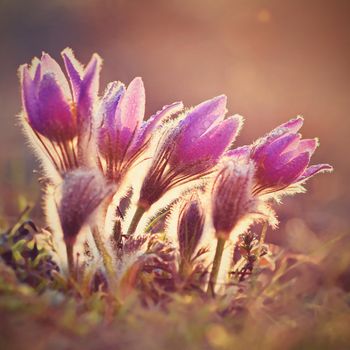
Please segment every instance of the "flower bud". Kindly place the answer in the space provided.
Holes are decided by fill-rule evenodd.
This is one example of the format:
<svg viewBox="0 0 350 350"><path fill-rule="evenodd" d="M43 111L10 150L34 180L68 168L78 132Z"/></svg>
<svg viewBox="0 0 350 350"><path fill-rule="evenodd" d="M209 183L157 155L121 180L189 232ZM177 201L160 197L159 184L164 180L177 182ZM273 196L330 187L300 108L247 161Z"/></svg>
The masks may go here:
<svg viewBox="0 0 350 350"><path fill-rule="evenodd" d="M214 180L211 193L212 197L212 212L213 224L218 238L228 239L232 230L245 216L251 213L255 204L255 200L252 194L252 188L254 172L254 166L252 161L244 162L246 161L236 162L228 160L223 163L222 167L218 172Z"/></svg>
<svg viewBox="0 0 350 350"><path fill-rule="evenodd" d="M198 245L203 233L205 218L203 208L199 198L192 197L189 201L182 205L178 219L178 225L177 230L179 245L180 257L189 263Z"/></svg>
<svg viewBox="0 0 350 350"><path fill-rule="evenodd" d="M106 197L113 194L113 189L111 186L107 185L102 175L98 171L92 170L76 170L67 174L62 185L62 196L58 208L58 212L65 242L73 246L81 229L88 221L91 215L98 207Z"/></svg>
<svg viewBox="0 0 350 350"><path fill-rule="evenodd" d="M332 170L331 166L327 164L319 164L308 168L310 160L318 145L318 139L301 139L301 135L297 133L303 124L303 119L299 117L287 122L279 126L263 137L255 142L251 147L251 153L250 157L254 160L256 167L256 184L254 189L254 193L265 194L280 191L299 184L319 172Z"/></svg>

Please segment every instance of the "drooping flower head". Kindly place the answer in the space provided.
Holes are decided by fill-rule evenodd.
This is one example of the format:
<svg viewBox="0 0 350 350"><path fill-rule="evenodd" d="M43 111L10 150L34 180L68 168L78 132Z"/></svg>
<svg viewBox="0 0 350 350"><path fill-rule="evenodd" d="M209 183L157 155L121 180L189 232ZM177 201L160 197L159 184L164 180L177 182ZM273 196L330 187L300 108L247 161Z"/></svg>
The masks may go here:
<svg viewBox="0 0 350 350"><path fill-rule="evenodd" d="M105 179L99 171L95 170L78 169L66 174L62 186L62 196L58 205L58 212L63 234L64 240L67 244L74 245L77 237L84 224L88 222L90 216L107 197L113 194L113 186L107 185Z"/></svg>
<svg viewBox="0 0 350 350"><path fill-rule="evenodd" d="M34 141L60 175L84 163L84 153L87 147L82 145L82 140L87 137L91 123L93 107L96 101L99 81L99 75L101 60L95 53L85 69L75 59L70 49L66 49L62 53L69 78L69 83L57 62L46 53L43 53L41 59L34 58L31 66L23 65L19 69L21 79L22 97L24 112L24 120L28 133L31 129ZM84 149L84 152L78 152L78 148Z"/></svg>
<svg viewBox="0 0 350 350"><path fill-rule="evenodd" d="M242 147L229 153L230 157L236 157L249 156L255 163L256 167L255 184L254 193L265 194L277 192L285 190L297 189L299 185L312 176L320 172L333 170L331 166L327 164L321 164L309 166L311 157L318 145L318 139L302 139L298 132L303 124L303 118L297 117L279 126L263 137L257 140L253 145Z"/></svg>
<svg viewBox="0 0 350 350"><path fill-rule="evenodd" d="M147 147L151 134L163 119L182 109L182 103L176 103L163 107L163 109L144 122L145 106L145 89L141 78L135 78L126 89L123 84L117 82L113 82L109 84L103 97L99 111L101 119L101 126L98 130L98 146L99 154L102 159L105 174L110 179L118 182L139 156L144 152Z"/></svg>
<svg viewBox="0 0 350 350"><path fill-rule="evenodd" d="M197 248L203 233L205 218L205 216L202 203L198 196L199 195L192 195L191 199L183 203L178 217L177 236L178 234L179 249L180 257L189 264Z"/></svg>
<svg viewBox="0 0 350 350"><path fill-rule="evenodd" d="M203 177L212 171L222 155L234 140L240 129L243 119L239 116L235 116L225 119L226 109L226 96L223 95L204 102L197 106L185 115L183 119L175 127L167 128L160 142L151 167L145 179L141 189L139 204L147 209L160 198L166 192L172 188Z"/></svg>
<svg viewBox="0 0 350 350"><path fill-rule="evenodd" d="M217 237L225 240L229 239L231 232L245 221L245 229L259 216L275 225L275 220L273 212L261 201L253 194L253 182L255 171L254 163L250 160L237 160L225 159L222 163L214 179L211 192L212 208L212 216L213 224Z"/></svg>

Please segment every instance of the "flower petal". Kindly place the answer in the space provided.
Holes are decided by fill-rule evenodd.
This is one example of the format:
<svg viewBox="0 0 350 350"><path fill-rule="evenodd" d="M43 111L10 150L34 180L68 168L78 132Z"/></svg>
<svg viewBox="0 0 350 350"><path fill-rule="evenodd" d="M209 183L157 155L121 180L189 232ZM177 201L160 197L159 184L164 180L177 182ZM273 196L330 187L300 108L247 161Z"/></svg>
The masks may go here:
<svg viewBox="0 0 350 350"><path fill-rule="evenodd" d="M291 119L287 122L282 124L275 129L285 129L289 131L287 132L294 133L298 132L303 125L304 119L304 118L300 116L296 116L298 117Z"/></svg>
<svg viewBox="0 0 350 350"><path fill-rule="evenodd" d="M301 140L298 146L298 152L308 152L312 155L318 146L319 144L319 142L317 138L313 139L307 139Z"/></svg>
<svg viewBox="0 0 350 350"><path fill-rule="evenodd" d="M77 131L76 119L71 112L70 105L66 99L62 87L57 82L56 77L52 74L45 74L42 78L39 88L38 95L38 101L39 109L38 113L34 118L29 116L31 125L39 132L50 139L56 141L60 141L72 139L76 135Z"/></svg>
<svg viewBox="0 0 350 350"><path fill-rule="evenodd" d="M162 123L162 121L174 114L180 112L183 108L182 102L176 102L169 105L164 106L161 110L157 112L152 116L145 122L143 124L139 131L139 132L135 141L131 147L130 153L138 152L136 151L145 143L146 143L149 138L156 127Z"/></svg>
<svg viewBox="0 0 350 350"><path fill-rule="evenodd" d="M139 76L130 83L121 101L120 106L120 113L121 123L120 128L128 128L132 133L135 128L140 128L144 117L145 109L145 91L142 79Z"/></svg>
<svg viewBox="0 0 350 350"><path fill-rule="evenodd" d="M122 97L125 92L125 87L122 83L118 82L110 82L107 87L104 95L102 99L98 114L101 119L98 123L98 125L102 125L97 129L98 135L98 144L99 150L104 157L112 158L113 146L118 142L117 138L119 134L117 133L115 115L116 110L119 103Z"/></svg>
<svg viewBox="0 0 350 350"><path fill-rule="evenodd" d="M333 171L333 167L331 165L327 164L320 164L316 165L313 165L307 168L304 172L297 180L297 182L305 181L318 173L328 172L332 172Z"/></svg>
<svg viewBox="0 0 350 350"><path fill-rule="evenodd" d="M185 144L193 142L203 134L211 127L213 127L218 123L223 120L227 110L226 111L227 98L225 95L221 95L209 100L208 100L196 106L193 110L189 112L185 119L181 122L182 136L181 138Z"/></svg>
<svg viewBox="0 0 350 350"><path fill-rule="evenodd" d="M228 151L225 154L225 156L232 158L241 158L241 157L245 158L249 157L249 156L251 152L251 148L249 145L245 145Z"/></svg>
<svg viewBox="0 0 350 350"><path fill-rule="evenodd" d="M294 158L288 163L278 168L274 168L266 169L263 173L264 181L262 182L271 184L272 187L285 186L293 184L298 177L303 173L308 165L310 160L310 156L309 152L304 152ZM257 176L261 175L260 169L257 170Z"/></svg>
<svg viewBox="0 0 350 350"><path fill-rule="evenodd" d="M77 101L78 99L80 89L80 85L82 81L83 69L82 65L80 63L75 57L72 50L70 48L66 48L61 52L62 58L63 58L66 70L70 79L72 91L74 99L74 101Z"/></svg>
<svg viewBox="0 0 350 350"><path fill-rule="evenodd" d="M177 159L178 162L187 163L193 163L202 160L212 160L214 164L218 159L221 156L234 140L240 128L242 121L241 117L237 116L226 119L217 126L213 128L194 143L185 148L177 147L174 155Z"/></svg>
<svg viewBox="0 0 350 350"><path fill-rule="evenodd" d="M42 53L41 64L41 75L42 77L47 74L52 74L55 78L57 82L61 87L63 93L66 98L67 99L71 99L71 95L69 85L67 80L62 70L57 62L53 59L52 59L50 55L46 53Z"/></svg>
<svg viewBox="0 0 350 350"><path fill-rule="evenodd" d="M28 118L31 123L36 121L37 116L39 112L38 102L37 97L37 93L36 89L37 87L34 83L31 76L27 65L22 65L19 70L21 80L22 90L22 100L25 111Z"/></svg>
<svg viewBox="0 0 350 350"><path fill-rule="evenodd" d="M111 130L116 128L115 113L118 105L121 99L125 92L125 87L122 83L114 81L114 82L109 83L107 87L104 95L102 98L99 113L102 119L103 126Z"/></svg>
<svg viewBox="0 0 350 350"><path fill-rule="evenodd" d="M253 147L253 152L256 158L260 158L266 153L266 149L275 141L284 135L289 134L293 134L297 132L302 127L303 123L303 117L298 117L293 119L292 119L285 123L277 127L263 137L254 142Z"/></svg>
<svg viewBox="0 0 350 350"><path fill-rule="evenodd" d="M287 162L296 155L295 150L299 141L301 136L298 134L286 134L271 142L266 144L259 148L254 150L252 154L252 158L258 166L261 166L267 169L276 167L281 166ZM289 149L293 149L288 152L286 152ZM284 152L284 156L280 155Z"/></svg>
<svg viewBox="0 0 350 350"><path fill-rule="evenodd" d="M94 54L91 59L84 72L79 91L79 95L77 103L77 111L78 123L80 130L80 134L86 133L90 133L91 126L93 121L92 116L93 108L97 102L97 98L99 86L99 79L102 61L100 57L96 54Z"/></svg>

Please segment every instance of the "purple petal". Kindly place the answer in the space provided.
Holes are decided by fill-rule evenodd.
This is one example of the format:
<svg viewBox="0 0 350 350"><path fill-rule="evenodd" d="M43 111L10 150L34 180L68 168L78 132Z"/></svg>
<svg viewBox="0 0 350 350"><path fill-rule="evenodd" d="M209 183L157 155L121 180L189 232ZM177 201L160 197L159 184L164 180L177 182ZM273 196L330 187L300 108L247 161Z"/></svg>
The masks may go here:
<svg viewBox="0 0 350 350"><path fill-rule="evenodd" d="M274 167L262 169L258 169L258 177L261 176L264 178L264 182L268 181L267 182L271 184L271 186L282 185L289 185L295 182L298 177L304 172L309 163L311 155L307 152L304 152L299 155L290 161L289 163L285 164L279 168L274 168Z"/></svg>
<svg viewBox="0 0 350 350"><path fill-rule="evenodd" d="M292 149L295 149L301 138L301 134L288 134L279 138L269 145L268 149L268 153L275 156L279 155L284 152L286 152Z"/></svg>
<svg viewBox="0 0 350 350"><path fill-rule="evenodd" d="M278 139L271 144L267 148L264 153L260 153L260 158L254 157L253 158L257 163L262 162L264 167L269 168L278 168L283 166L291 160L300 154L300 152L297 152L297 148L300 141L301 135L299 134L287 134Z"/></svg>
<svg viewBox="0 0 350 350"><path fill-rule="evenodd" d="M120 108L120 120L122 128L127 128L132 132L136 129L140 128L144 117L145 109L145 91L143 83L141 78L137 77L130 83L124 95L118 108Z"/></svg>
<svg viewBox="0 0 350 350"><path fill-rule="evenodd" d="M35 57L32 61L31 68L33 72L34 70L34 76L33 81L35 85L38 85L40 81L41 77L41 63L39 59Z"/></svg>
<svg viewBox="0 0 350 350"><path fill-rule="evenodd" d="M241 124L241 117L232 117L225 120L204 135L196 142L187 147L176 147L175 151L174 151L172 163L178 162L185 163L192 163L203 160L211 160L215 163L218 159L232 143L236 136Z"/></svg>
<svg viewBox="0 0 350 350"><path fill-rule="evenodd" d="M82 65L80 63L75 57L72 50L69 48L67 48L63 50L61 54L64 61L65 67L67 72L70 79L72 91L73 93L74 101L77 101L78 99L80 89L80 85L82 81L83 69Z"/></svg>
<svg viewBox="0 0 350 350"><path fill-rule="evenodd" d="M225 153L225 156L232 158L239 158L243 157L244 158L249 156L251 152L251 148L249 145L245 145L228 151Z"/></svg>
<svg viewBox="0 0 350 350"><path fill-rule="evenodd" d="M152 116L144 123L140 129L136 139L130 150L131 154L132 153L138 150L149 138L156 127L162 123L162 121L166 119L172 115L180 112L183 108L182 102L176 102L169 105L164 106L161 110L157 112Z"/></svg>
<svg viewBox="0 0 350 350"><path fill-rule="evenodd" d="M86 89L84 90L87 91L92 95L97 96L99 88L99 78L102 64L102 60L99 55L95 54L93 54L90 61L89 62L84 71L80 90Z"/></svg>
<svg viewBox="0 0 350 350"><path fill-rule="evenodd" d="M55 78L57 82L61 87L62 91L64 95L67 99L71 99L71 95L68 82L62 70L59 65L55 60L51 58L51 56L46 53L42 53L41 64L41 75L42 77L47 74L52 74Z"/></svg>
<svg viewBox="0 0 350 350"><path fill-rule="evenodd" d="M298 146L298 152L308 152L312 155L316 149L318 147L319 143L317 138L313 139L307 139L301 140Z"/></svg>
<svg viewBox="0 0 350 350"><path fill-rule="evenodd" d="M265 160L271 163L275 163L279 161L281 157L281 153L286 151L294 147L295 150L296 145L299 141L301 136L298 134L287 134L282 136L271 142L267 143L259 148L255 149L252 155L252 158L257 164L266 162ZM285 155L285 161L287 161L294 156L293 150Z"/></svg>
<svg viewBox="0 0 350 350"><path fill-rule="evenodd" d="M293 134L297 132L302 127L303 123L303 117L298 117L293 119L292 119L285 123L277 127L263 137L257 140L253 145L253 154L258 158L262 157L266 150L270 145L272 143L281 137L286 134Z"/></svg>
<svg viewBox="0 0 350 350"><path fill-rule="evenodd" d="M50 74L45 74L42 78L39 88L38 95L39 112L34 119L29 116L30 122L35 129L42 134L52 140L61 141L71 139L76 135L76 120L71 111L70 104L65 97L62 87L58 84L54 75Z"/></svg>
<svg viewBox="0 0 350 350"><path fill-rule="evenodd" d="M125 91L124 85L118 82L110 82L107 87L104 95L102 99L100 108L99 113L101 120L101 125L98 129L98 142L99 150L105 158L110 155L112 144L116 144L118 142L117 137L117 133L115 115L116 110L119 103Z"/></svg>
<svg viewBox="0 0 350 350"><path fill-rule="evenodd" d="M331 165L327 164L320 164L316 165L313 165L307 168L304 172L297 180L297 182L301 182L306 180L315 175L318 173L328 172L332 172L333 171L333 167Z"/></svg>
<svg viewBox="0 0 350 350"><path fill-rule="evenodd" d="M27 65L22 65L19 70L21 79L22 89L22 100L25 111L29 121L34 121L37 117L39 110L37 98L37 85L35 85L30 75L29 70Z"/></svg>
<svg viewBox="0 0 350 350"><path fill-rule="evenodd" d="M182 122L180 126L182 130L182 139L186 143L190 143L195 141L199 137L207 131L210 127L214 127L218 122L222 121L226 113L227 96L222 95L206 101L196 106L193 110L189 112L185 119Z"/></svg>
<svg viewBox="0 0 350 350"><path fill-rule="evenodd" d="M125 92L125 88L123 84L119 82L110 82L107 87L104 95L102 99L100 108L99 113L101 115L104 127L110 128L111 129L115 129L116 125L115 117L115 113L118 105L121 99Z"/></svg>
<svg viewBox="0 0 350 350"><path fill-rule="evenodd" d="M291 133L295 133L299 131L302 126L304 121L303 117L299 116L297 117L292 119L276 128L275 130L278 129L286 129Z"/></svg>
<svg viewBox="0 0 350 350"><path fill-rule="evenodd" d="M83 132L86 127L90 128L91 124L92 110L96 102L99 86L99 79L101 67L101 58L96 54L94 54L91 59L85 70L80 87L78 101L77 105L78 117L78 125L82 127Z"/></svg>
<svg viewBox="0 0 350 350"><path fill-rule="evenodd" d="M152 132L156 126L160 124L163 120L175 114L180 112L183 108L183 103L181 102L175 102L171 104L163 106L163 108L159 111L158 111L147 120L142 128L143 135L144 134L148 134Z"/></svg>

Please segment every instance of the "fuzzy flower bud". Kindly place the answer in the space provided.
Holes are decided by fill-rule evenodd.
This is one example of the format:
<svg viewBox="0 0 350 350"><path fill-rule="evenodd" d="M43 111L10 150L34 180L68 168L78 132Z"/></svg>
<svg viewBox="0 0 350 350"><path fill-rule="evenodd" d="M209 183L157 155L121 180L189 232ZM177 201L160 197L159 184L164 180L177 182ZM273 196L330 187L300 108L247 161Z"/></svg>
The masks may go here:
<svg viewBox="0 0 350 350"><path fill-rule="evenodd" d="M165 107L146 121L144 121L145 105L145 89L141 78L137 77L129 85L126 90L123 84L117 82L113 82L109 84L103 97L101 103L99 110L99 114L102 118L100 127L97 132L99 155L104 165L104 172L109 179L119 182L126 172L140 155L145 151L152 132L161 122L165 118L182 109L182 103L175 103Z"/></svg>
<svg viewBox="0 0 350 350"><path fill-rule="evenodd" d="M240 129L243 119L239 116L224 119L226 112L226 96L222 95L201 103L188 113L184 117L177 125L166 128L150 169L142 185L139 203L143 207L148 208L162 197L164 193L173 188L201 178L211 172L213 168L218 162L222 155L235 139Z"/></svg>
<svg viewBox="0 0 350 350"><path fill-rule="evenodd" d="M303 124L303 118L297 117L279 126L252 144L240 147L227 152L225 155L233 160L244 159L249 159L253 160L256 168L254 183L254 194L281 194L298 192L303 190L302 184L311 177L318 173L329 172L333 170L332 166L328 164L320 164L309 166L310 160L318 145L318 139L302 139L298 132Z"/></svg>
<svg viewBox="0 0 350 350"><path fill-rule="evenodd" d="M178 219L178 225L177 230L179 245L179 249L181 258L185 260L186 262L190 262L193 255L197 247L202 236L203 232L205 217L203 208L199 198L192 198L182 206Z"/></svg>
<svg viewBox="0 0 350 350"><path fill-rule="evenodd" d="M44 52L41 59L34 58L31 66L22 65L19 70L21 85L24 114L22 119L27 133L41 157L49 161L60 175L81 165L86 165L85 157L88 152L86 139L91 137L92 113L93 107L96 102L97 97L101 60L96 54L92 56L90 62L84 70L81 65L74 57L71 49L65 49L62 53L69 79L69 83L57 62Z"/></svg>
<svg viewBox="0 0 350 350"><path fill-rule="evenodd" d="M320 172L330 171L334 168L327 164L320 164L309 167L310 160L318 145L318 139L302 139L298 131L303 124L303 119L298 117L283 124L273 130L262 138L256 141L251 148L251 159L253 159L256 165L256 180L255 193L269 193L283 190L289 187L305 181L312 176Z"/></svg>
<svg viewBox="0 0 350 350"><path fill-rule="evenodd" d="M65 242L70 245L74 245L77 237L81 229L88 221L90 216L98 207L106 197L113 194L113 188L107 185L102 175L98 171L92 170L76 170L67 174L62 185L62 197L58 206L58 212Z"/></svg>
<svg viewBox="0 0 350 350"><path fill-rule="evenodd" d="M227 147L232 143L239 132L242 124L242 117L238 116L231 117L224 119L227 111L226 107L227 99L225 95L221 95L210 100L203 102L190 111L184 120L180 123L179 128L181 129L169 161L173 164L192 164L206 160L210 161L211 166L215 165L218 160Z"/></svg>
<svg viewBox="0 0 350 350"><path fill-rule="evenodd" d="M254 211L256 202L252 192L253 178L255 169L252 161L244 162L234 162L229 160L223 163L222 167L218 172L214 180L211 193L212 199L212 214L213 224L218 238L229 239L230 233L243 218Z"/></svg>

